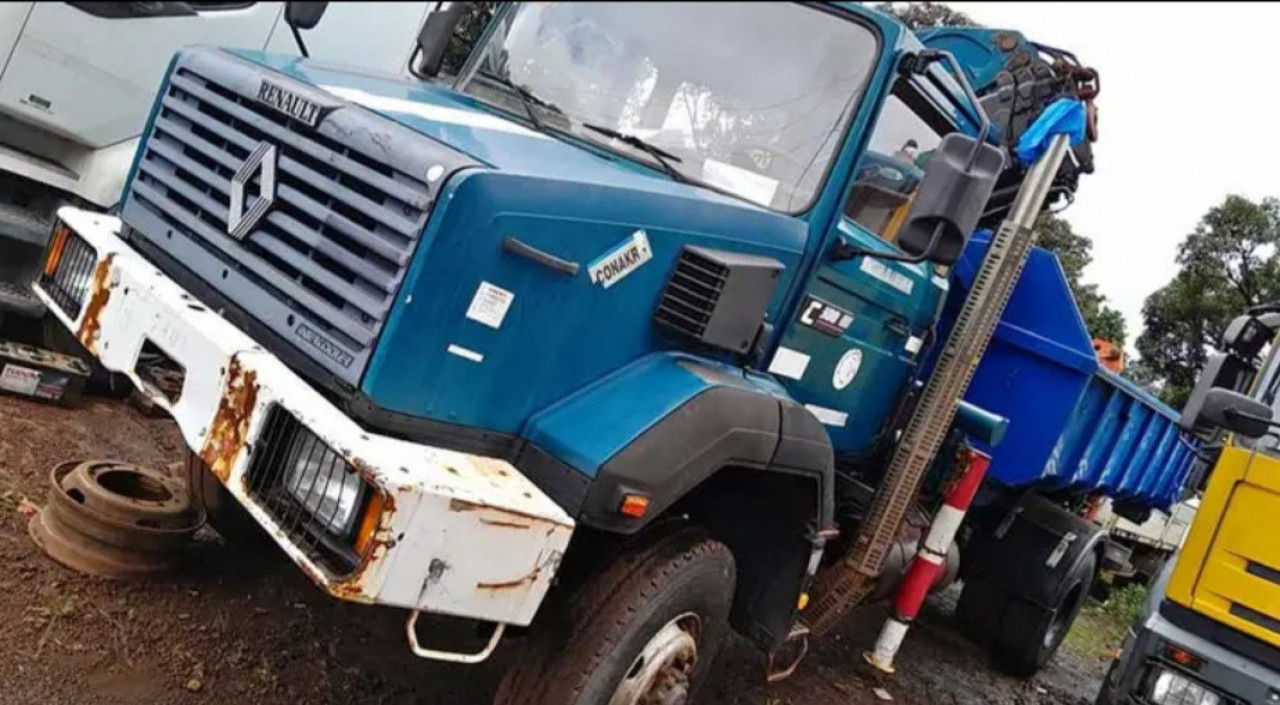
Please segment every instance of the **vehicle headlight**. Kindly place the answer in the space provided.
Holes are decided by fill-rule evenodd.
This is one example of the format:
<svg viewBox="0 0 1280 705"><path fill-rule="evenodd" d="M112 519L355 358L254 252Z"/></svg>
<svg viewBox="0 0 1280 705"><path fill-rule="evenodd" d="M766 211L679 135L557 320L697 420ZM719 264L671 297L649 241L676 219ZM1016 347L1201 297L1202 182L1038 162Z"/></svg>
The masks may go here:
<svg viewBox="0 0 1280 705"><path fill-rule="evenodd" d="M314 519L325 532L337 536L345 536L349 534L356 519L362 493L366 485L362 477L349 466L342 457L316 441L308 442L304 433L295 438L286 460L285 489Z"/></svg>
<svg viewBox="0 0 1280 705"><path fill-rule="evenodd" d="M1221 705L1221 699L1219 695L1192 680L1172 671L1162 669L1156 678L1152 687L1150 698L1154 705Z"/></svg>

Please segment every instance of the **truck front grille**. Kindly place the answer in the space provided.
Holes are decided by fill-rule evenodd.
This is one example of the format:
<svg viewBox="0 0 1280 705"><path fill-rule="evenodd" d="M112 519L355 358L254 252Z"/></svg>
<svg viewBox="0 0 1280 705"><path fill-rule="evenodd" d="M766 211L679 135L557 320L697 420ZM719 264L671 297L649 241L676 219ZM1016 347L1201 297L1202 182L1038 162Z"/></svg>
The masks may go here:
<svg viewBox="0 0 1280 705"><path fill-rule="evenodd" d="M290 301L327 332L356 349L370 345L388 311L414 243L423 228L429 200L426 186L318 135L293 120L235 94L189 70L179 69L171 81L152 135L141 159L133 193L174 226L186 228L202 239L210 251L240 265ZM275 203L256 229L238 242L227 233L231 178L263 140L278 149ZM246 192L256 194L262 183L259 172Z"/></svg>
<svg viewBox="0 0 1280 705"><path fill-rule="evenodd" d="M216 50L192 48L178 57L158 100L153 125L144 142L123 211L124 221L174 258L350 382L355 382L390 310L444 177L470 160L450 148L372 112L256 64ZM269 82L322 107L323 116L314 126L259 100L260 87ZM230 228L233 177L245 178L243 212L266 209L251 227ZM263 194L263 154L274 164L274 194Z"/></svg>

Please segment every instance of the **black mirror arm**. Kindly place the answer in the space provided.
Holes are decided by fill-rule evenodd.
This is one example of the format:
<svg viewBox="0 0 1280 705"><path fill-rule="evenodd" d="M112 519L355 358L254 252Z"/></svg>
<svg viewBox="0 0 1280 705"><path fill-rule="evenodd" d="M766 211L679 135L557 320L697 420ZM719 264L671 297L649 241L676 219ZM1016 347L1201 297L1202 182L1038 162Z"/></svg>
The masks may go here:
<svg viewBox="0 0 1280 705"><path fill-rule="evenodd" d="M290 23L289 26L292 34L298 47L301 56L305 58L309 58L309 53L303 39L297 26Z"/></svg>

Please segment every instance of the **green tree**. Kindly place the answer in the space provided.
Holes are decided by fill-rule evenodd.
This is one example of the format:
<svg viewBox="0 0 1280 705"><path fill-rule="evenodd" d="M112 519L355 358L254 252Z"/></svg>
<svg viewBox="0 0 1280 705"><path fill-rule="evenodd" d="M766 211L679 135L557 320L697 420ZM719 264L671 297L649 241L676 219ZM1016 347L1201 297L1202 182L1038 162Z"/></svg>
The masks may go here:
<svg viewBox="0 0 1280 705"><path fill-rule="evenodd" d="M1076 233L1068 222L1050 213L1041 213L1036 224L1038 245L1052 252L1057 256L1090 335L1096 338L1106 339L1122 349L1127 340L1125 320L1120 312L1106 304L1107 298L1099 292L1097 284L1087 284L1082 281L1083 271L1092 261L1092 243L1090 239Z"/></svg>
<svg viewBox="0 0 1280 705"><path fill-rule="evenodd" d="M1144 330L1135 343L1144 365L1162 383L1161 397L1174 408L1182 407L1211 351L1217 348L1226 325L1250 306L1280 300L1280 259L1276 247L1280 242L1280 200L1269 198L1256 202L1231 194L1219 205L1211 208L1179 246L1176 262L1181 268L1170 282L1147 298L1143 307Z"/></svg>
<svg viewBox="0 0 1280 705"><path fill-rule="evenodd" d="M911 29L940 26L980 26L963 13L952 9L944 3L928 2L882 2L873 6L877 11L895 16Z"/></svg>

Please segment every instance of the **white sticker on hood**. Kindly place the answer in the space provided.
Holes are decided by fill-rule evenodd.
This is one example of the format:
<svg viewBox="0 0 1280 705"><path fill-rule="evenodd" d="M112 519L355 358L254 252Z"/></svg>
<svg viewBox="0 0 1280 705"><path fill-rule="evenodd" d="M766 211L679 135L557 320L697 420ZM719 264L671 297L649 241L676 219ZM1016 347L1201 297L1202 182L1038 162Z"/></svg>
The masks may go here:
<svg viewBox="0 0 1280 705"><path fill-rule="evenodd" d="M797 380L801 380L811 359L809 355L792 349L779 346L768 369L770 373Z"/></svg>
<svg viewBox="0 0 1280 705"><path fill-rule="evenodd" d="M332 94L376 111L385 111L413 115L430 121L503 132L542 139L551 139L546 135L529 129L515 122L485 112L464 110L385 96L376 95L357 89L339 86L320 85L319 87Z"/></svg>
<svg viewBox="0 0 1280 705"><path fill-rule="evenodd" d="M896 289L909 296L913 289L914 282L911 278L895 269L875 259L864 257L860 265L862 271Z"/></svg>
<svg viewBox="0 0 1280 705"><path fill-rule="evenodd" d="M513 293L485 281L481 281L466 312L466 318L476 321L494 329L499 329L514 299Z"/></svg>

